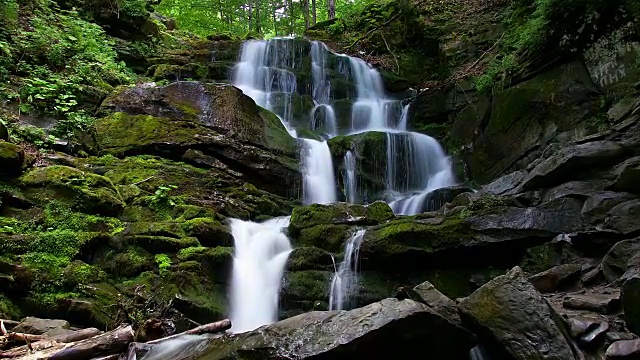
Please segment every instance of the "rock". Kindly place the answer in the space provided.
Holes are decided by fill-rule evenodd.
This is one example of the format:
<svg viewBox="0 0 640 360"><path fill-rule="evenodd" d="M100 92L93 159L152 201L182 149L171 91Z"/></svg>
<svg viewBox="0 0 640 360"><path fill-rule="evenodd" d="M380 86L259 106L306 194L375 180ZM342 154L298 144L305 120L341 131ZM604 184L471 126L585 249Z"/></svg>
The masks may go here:
<svg viewBox="0 0 640 360"><path fill-rule="evenodd" d="M100 114L106 115L96 121L96 141L101 153L117 155L142 154L155 154L179 160L188 149L195 148L205 155L217 158L232 170L242 174L245 180L256 186L280 195L288 196L296 191L300 184L300 175L298 169L296 140L290 136L276 115L257 106L254 101L232 85L206 84L196 82L178 82L165 86L135 87L123 89L106 99L100 109ZM122 134L144 134L127 136Z"/></svg>
<svg viewBox="0 0 640 360"><path fill-rule="evenodd" d="M640 358L640 339L636 339L632 340L625 340L617 341L610 345L607 349L605 355L607 360L635 360Z"/></svg>
<svg viewBox="0 0 640 360"><path fill-rule="evenodd" d="M330 204L328 205L315 204L308 206L294 208L291 217L291 221L288 229L290 234L295 237L300 234L303 229L308 229L318 225L337 225L341 224L364 225L373 225L381 223L394 218L395 217L389 205L381 201L366 206L360 205L351 205L343 203Z"/></svg>
<svg viewBox="0 0 640 360"><path fill-rule="evenodd" d="M186 221L182 226L187 236L196 237L202 246L209 247L223 246L228 247L233 246L233 237L228 226L223 225L218 221L207 218L197 218Z"/></svg>
<svg viewBox="0 0 640 360"><path fill-rule="evenodd" d="M516 267L505 275L497 277L460 301L460 309L462 313L463 323L470 323L480 337L481 342L499 347L509 354L509 358L526 360L533 359L551 359L564 360L575 359L562 323L559 317L542 296L524 276L520 268Z"/></svg>
<svg viewBox="0 0 640 360"><path fill-rule="evenodd" d="M577 310L583 310L595 312L602 314L610 314L616 311L620 304L619 296L615 295L599 294L590 294L588 295L568 295L563 301L563 305L565 308Z"/></svg>
<svg viewBox="0 0 640 360"><path fill-rule="evenodd" d="M6 142L0 140L0 175L14 175L20 173L22 169L24 161L24 151L20 146Z"/></svg>
<svg viewBox="0 0 640 360"><path fill-rule="evenodd" d="M603 192L598 192L589 197L585 202L581 212L582 216L588 221L592 223L597 222L604 222L606 214L614 207L622 203L632 200L634 195L622 192L602 191Z"/></svg>
<svg viewBox="0 0 640 360"><path fill-rule="evenodd" d="M505 252L505 247L510 247L511 251L520 251L551 239L559 234L575 232L582 227L579 214L582 204L575 199L563 198L537 207L523 208L505 205L501 206L499 202L494 206L463 212L464 216L458 217L438 217L426 219L402 219L391 221L367 231L360 249L362 268L376 269L381 267L398 269L423 268L423 262L428 261L431 266L461 264L471 261L495 264L506 260L497 254ZM437 255L448 253L446 257Z"/></svg>
<svg viewBox="0 0 640 360"><path fill-rule="evenodd" d="M22 175L19 180L25 188L24 193L28 199L39 205L46 205L52 200L64 200L70 203L72 209L84 212L109 216L118 214L124 208L125 204L117 190L109 178L66 166L55 165L45 167L35 168Z"/></svg>
<svg viewBox="0 0 640 360"><path fill-rule="evenodd" d="M430 282L427 281L416 286L412 290L412 299L419 301L434 309L436 312L445 317L455 324L462 324L458 312L458 308L456 303L436 289Z"/></svg>
<svg viewBox="0 0 640 360"><path fill-rule="evenodd" d="M633 239L631 240L627 240L621 241L612 246L602 260L601 266L605 277L608 282L613 282L617 280L631 267L630 262L633 257L640 253L640 239Z"/></svg>
<svg viewBox="0 0 640 360"><path fill-rule="evenodd" d="M616 123L618 122L631 113L634 108L640 105L640 102L638 98L628 97L621 100L612 107L611 107L607 113L610 123Z"/></svg>
<svg viewBox="0 0 640 360"><path fill-rule="evenodd" d="M636 275L626 280L623 285L621 291L621 301L627 328L636 334L640 334L640 307L638 306L640 299L640 276Z"/></svg>
<svg viewBox="0 0 640 360"><path fill-rule="evenodd" d="M505 175L484 186L480 190L480 192L496 195L508 195L516 191L519 185L524 181L528 174L528 172L524 170L520 170L507 175Z"/></svg>
<svg viewBox="0 0 640 360"><path fill-rule="evenodd" d="M581 316L572 317L567 320L569 327L569 331L572 338L578 339L592 330L600 327L600 321L596 318Z"/></svg>
<svg viewBox="0 0 640 360"><path fill-rule="evenodd" d="M552 268L548 270L529 277L529 281L534 285L536 289L542 293L549 293L561 290L575 283L579 278L582 270L582 266L577 264L564 264Z"/></svg>
<svg viewBox="0 0 640 360"><path fill-rule="evenodd" d="M609 329L609 324L603 321L597 324L597 326L591 328L588 332L578 339L579 343L584 347L596 343L606 336L606 334Z"/></svg>
<svg viewBox="0 0 640 360"><path fill-rule="evenodd" d="M569 264L582 258L575 250L570 242L564 241L555 241L555 240L538 246L532 247L526 250L525 254L520 264L521 268L528 273L533 274L542 273L554 267Z"/></svg>
<svg viewBox="0 0 640 360"><path fill-rule="evenodd" d="M571 181L555 187L544 192L544 196L541 200L545 202L568 196L579 198L587 198L596 193L604 189L608 183L607 181L599 180L591 180L589 181Z"/></svg>
<svg viewBox="0 0 640 360"><path fill-rule="evenodd" d="M588 170L589 171L615 163L624 153L624 149L619 145L610 141L597 141L575 145L563 148L545 160L533 169L523 184L525 190L552 186L561 182L577 178Z"/></svg>
<svg viewBox="0 0 640 360"><path fill-rule="evenodd" d="M640 194L640 156L639 156L628 159L614 169L613 172L617 177L616 181L611 187L611 189L620 192L627 192L635 194Z"/></svg>
<svg viewBox="0 0 640 360"><path fill-rule="evenodd" d="M9 139L9 133L7 128L3 122L0 122L0 141L8 141Z"/></svg>
<svg viewBox="0 0 640 360"><path fill-rule="evenodd" d="M636 199L622 203L612 208L607 215L606 226L619 232L626 235L640 230L640 224L637 220L640 216L640 199Z"/></svg>
<svg viewBox="0 0 640 360"><path fill-rule="evenodd" d="M466 359L469 351L474 344L471 333L450 322L425 305L409 300L386 299L367 306L348 311L309 312L242 334L224 336L210 341L207 348L197 358L233 359L238 356L265 359L295 358L300 359L320 358L387 357L412 357L418 352L427 358L447 360L457 360Z"/></svg>
<svg viewBox="0 0 640 360"><path fill-rule="evenodd" d="M20 322L13 330L15 332L31 334L40 335L57 328L67 329L71 328L69 322L65 320L60 320L44 319L33 317L27 317Z"/></svg>

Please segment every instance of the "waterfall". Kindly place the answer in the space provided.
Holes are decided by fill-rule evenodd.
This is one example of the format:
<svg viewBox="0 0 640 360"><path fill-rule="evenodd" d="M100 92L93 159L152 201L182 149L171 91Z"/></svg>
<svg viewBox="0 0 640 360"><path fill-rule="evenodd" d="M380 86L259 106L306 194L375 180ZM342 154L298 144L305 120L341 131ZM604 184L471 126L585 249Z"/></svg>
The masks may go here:
<svg viewBox="0 0 640 360"><path fill-rule="evenodd" d="M353 296L357 289L357 273L359 250L365 234L366 230L358 230L349 238L345 244L344 253L344 257L332 279L331 285L329 305L329 310L342 310L349 306Z"/></svg>
<svg viewBox="0 0 640 360"><path fill-rule="evenodd" d="M304 204L311 204L315 203L322 204L326 204L336 202L337 198L333 165L330 150L326 141L319 141L308 139L302 139L302 144L303 180Z"/></svg>
<svg viewBox="0 0 640 360"><path fill-rule="evenodd" d="M287 259L291 251L291 246L289 240L282 230L288 226L290 217L282 217L269 220L263 223L257 223L235 219L231 220L230 224L234 242L234 254L230 296L230 318L233 332L243 332L251 330L263 325L277 321L278 301L282 278Z"/></svg>
<svg viewBox="0 0 640 360"><path fill-rule="evenodd" d="M348 203L355 204L356 202L356 164L355 157L350 150L345 153L344 160L344 180L346 196L346 200Z"/></svg>

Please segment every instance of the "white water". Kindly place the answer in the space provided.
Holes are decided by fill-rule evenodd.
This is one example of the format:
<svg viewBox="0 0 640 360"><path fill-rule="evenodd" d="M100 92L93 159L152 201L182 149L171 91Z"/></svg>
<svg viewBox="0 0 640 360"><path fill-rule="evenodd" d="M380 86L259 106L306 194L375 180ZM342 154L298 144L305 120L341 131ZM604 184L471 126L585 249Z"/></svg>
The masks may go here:
<svg viewBox="0 0 640 360"><path fill-rule="evenodd" d="M291 250L289 239L281 230L289 225L290 217L280 217L261 223L232 219L230 224L234 242L234 256L230 295L230 319L232 323L232 332L243 332L251 330L263 325L272 323L277 320L278 301L284 269Z"/></svg>
<svg viewBox="0 0 640 360"><path fill-rule="evenodd" d="M333 165L329 148L326 141L319 141L307 139L302 139L303 182L303 190L304 192L303 203L307 205L315 203L322 204L328 204L336 201L336 189Z"/></svg>
<svg viewBox="0 0 640 360"><path fill-rule="evenodd" d="M365 230L358 230L349 238L345 244L344 253L344 257L332 279L329 302L329 310L342 310L349 305L357 290L358 282L358 278L357 274L358 266L359 249L366 232Z"/></svg>
<svg viewBox="0 0 640 360"><path fill-rule="evenodd" d="M345 196L348 203L354 204L356 201L357 192L356 187L356 160L352 152L350 150L345 153L343 166L344 170L344 179L346 196Z"/></svg>

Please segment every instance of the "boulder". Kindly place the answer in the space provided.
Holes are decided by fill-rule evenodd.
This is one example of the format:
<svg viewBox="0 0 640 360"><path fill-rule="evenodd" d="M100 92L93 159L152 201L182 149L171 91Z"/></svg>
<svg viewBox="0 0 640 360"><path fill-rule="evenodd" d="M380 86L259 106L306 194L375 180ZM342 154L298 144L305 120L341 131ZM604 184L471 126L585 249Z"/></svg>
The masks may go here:
<svg viewBox="0 0 640 360"><path fill-rule="evenodd" d="M635 194L640 194L640 155L626 160L615 168L613 172L617 177L616 181L611 187L612 190L623 192L627 192Z"/></svg>
<svg viewBox="0 0 640 360"><path fill-rule="evenodd" d="M257 186L274 193L287 196L296 192L300 182L298 169L296 140L290 136L276 115L257 106L254 101L232 85L206 84L196 82L178 82L165 86L148 86L142 85L121 89L103 102L100 112L104 116L96 121L95 138L101 153L114 155L155 154L178 160L191 148L218 159L232 170L242 174L246 180Z"/></svg>
<svg viewBox="0 0 640 360"><path fill-rule="evenodd" d="M623 234L630 234L640 230L640 224L637 220L640 216L640 199L636 199L622 203L614 207L608 212L606 221L605 223L608 228L613 229Z"/></svg>
<svg viewBox="0 0 640 360"><path fill-rule="evenodd" d="M516 267L505 275L497 277L460 301L460 309L462 313L464 323L469 323L480 337L481 342L503 349L508 354L509 358L526 360L533 359L551 359L564 360L575 359L563 324L559 316L549 305L542 296L524 276L521 269Z"/></svg>
<svg viewBox="0 0 640 360"><path fill-rule="evenodd" d="M634 360L640 358L640 339L636 339L632 340L625 340L617 341L610 345L607 349L605 354L606 360Z"/></svg>
<svg viewBox="0 0 640 360"><path fill-rule="evenodd" d="M585 346L595 341L606 333L609 328L609 324L594 317L577 316L575 317L571 317L567 319L568 329L570 333L571 337L579 341L581 345Z"/></svg>
<svg viewBox="0 0 640 360"><path fill-rule="evenodd" d="M640 308L638 305L640 301L640 275L636 275L626 280L623 285L621 291L621 301L627 328L636 334L640 334Z"/></svg>
<svg viewBox="0 0 640 360"><path fill-rule="evenodd" d="M3 122L0 121L0 141L8 141L9 139L9 134L8 130L6 126Z"/></svg>
<svg viewBox="0 0 640 360"><path fill-rule="evenodd" d="M21 172L23 166L24 160L24 151L20 146L6 142L0 140L0 175L14 175Z"/></svg>
<svg viewBox="0 0 640 360"><path fill-rule="evenodd" d="M210 340L208 347L195 359L233 359L239 356L244 358L277 359L287 358L308 359L391 357L412 357L419 352L426 358L449 360L458 360L467 359L469 350L474 346L473 335L464 329L452 323L425 305L411 300L386 299L367 306L348 311L308 312L243 334L229 335Z"/></svg>
<svg viewBox="0 0 640 360"><path fill-rule="evenodd" d="M38 335L43 334L54 329L60 328L65 329L69 329L70 325L68 321L64 320L43 319L34 317L27 317L20 322L12 331L20 333L24 333Z"/></svg>
<svg viewBox="0 0 640 360"><path fill-rule="evenodd" d="M579 178L584 173L595 169L613 164L625 153L624 149L619 145L611 141L597 141L575 145L563 148L539 164L532 170L523 184L523 188L527 190L552 186L565 181Z"/></svg>
<svg viewBox="0 0 640 360"><path fill-rule="evenodd" d="M412 298L423 303L432 308L438 313L445 317L455 324L461 324L460 316L459 316L457 304L449 298L436 289L430 282L426 281L416 286L412 290Z"/></svg>
<svg viewBox="0 0 640 360"><path fill-rule="evenodd" d="M498 202L493 206L470 211L471 205L458 217L437 217L422 219L407 218L391 221L367 231L360 250L362 267L376 269L381 267L401 269L424 268L424 260L433 266L441 265L466 264L471 261L495 265L510 260L498 255L507 251L521 252L540 243L553 239L556 235L578 231L582 226L579 214L582 204L574 199L564 198L535 207L523 208L502 205Z"/></svg>
<svg viewBox="0 0 640 360"><path fill-rule="evenodd" d="M602 192L597 192L589 197L584 204L581 213L585 220L592 223L599 223L604 221L607 213L614 207L622 203L632 200L635 196L629 193L608 191L600 191Z"/></svg>
<svg viewBox="0 0 640 360"><path fill-rule="evenodd" d="M577 264L565 264L557 266L545 271L529 277L529 281L533 284L538 291L542 293L549 293L564 289L564 288L573 284L579 279L582 270L582 266Z"/></svg>
<svg viewBox="0 0 640 360"><path fill-rule="evenodd" d="M611 314L618 310L620 302L619 295L599 294L588 294L584 295L571 295L566 297L563 301L563 306L566 308L576 310L584 310L604 314Z"/></svg>
<svg viewBox="0 0 640 360"><path fill-rule="evenodd" d="M630 267L629 261L640 252L640 239L633 239L631 240L627 240L621 241L612 246L602 260L601 266L605 277L608 282L613 282L619 279Z"/></svg>
<svg viewBox="0 0 640 360"><path fill-rule="evenodd" d="M608 183L607 181L599 180L591 180L589 181L571 181L560 185L546 191L544 193L542 200L545 202L568 196L585 199L604 189Z"/></svg>
<svg viewBox="0 0 640 360"><path fill-rule="evenodd" d="M517 189L520 184L524 181L528 174L528 172L524 170L520 170L503 176L484 186L480 190L480 192L485 193L496 195L508 195L514 193Z"/></svg>

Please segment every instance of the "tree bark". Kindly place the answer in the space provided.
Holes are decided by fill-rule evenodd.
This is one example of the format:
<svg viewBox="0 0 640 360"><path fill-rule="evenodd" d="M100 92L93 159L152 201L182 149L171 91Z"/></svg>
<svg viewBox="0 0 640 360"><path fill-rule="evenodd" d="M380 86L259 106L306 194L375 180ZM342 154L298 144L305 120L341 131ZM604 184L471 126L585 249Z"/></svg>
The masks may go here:
<svg viewBox="0 0 640 360"><path fill-rule="evenodd" d="M248 4L248 10L247 14L248 18L248 25L249 31L252 31L253 29L253 1L249 1Z"/></svg>
<svg viewBox="0 0 640 360"><path fill-rule="evenodd" d="M312 0L312 25L316 25L317 21L317 13L316 0Z"/></svg>
<svg viewBox="0 0 640 360"><path fill-rule="evenodd" d="M289 0L289 16L290 24L289 35L293 35L294 34L295 26L295 13L293 4L293 0Z"/></svg>
<svg viewBox="0 0 640 360"><path fill-rule="evenodd" d="M328 18L330 19L334 19L335 17L335 0L327 0L328 2Z"/></svg>
<svg viewBox="0 0 640 360"><path fill-rule="evenodd" d="M0 354L0 358L5 357L16 357L25 355L30 351L38 351L58 346L62 346L61 343L69 343L83 340L102 334L103 332L95 328L87 328L69 333L55 336L31 343L31 349L26 345L14 348Z"/></svg>
<svg viewBox="0 0 640 360"><path fill-rule="evenodd" d="M145 343L151 345L155 344L184 335L188 334L192 335L213 334L225 331L231 328L232 325L230 319L225 319L220 321L199 326L193 329L188 330L184 332L159 339L147 342Z"/></svg>
<svg viewBox="0 0 640 360"><path fill-rule="evenodd" d="M256 32L261 33L261 23L260 4L260 0L255 0L255 20L256 28L255 26Z"/></svg>
<svg viewBox="0 0 640 360"><path fill-rule="evenodd" d="M134 338L134 333L131 325L126 325L113 330L109 332L76 342L65 344L60 344L54 347L28 355L22 358L24 360L32 360L45 358L49 360L83 360L90 359L97 356L104 356L125 351L129 343L133 342Z"/></svg>
<svg viewBox="0 0 640 360"><path fill-rule="evenodd" d="M309 28L310 21L309 6L309 0L303 0L303 12L305 24L305 30Z"/></svg>

